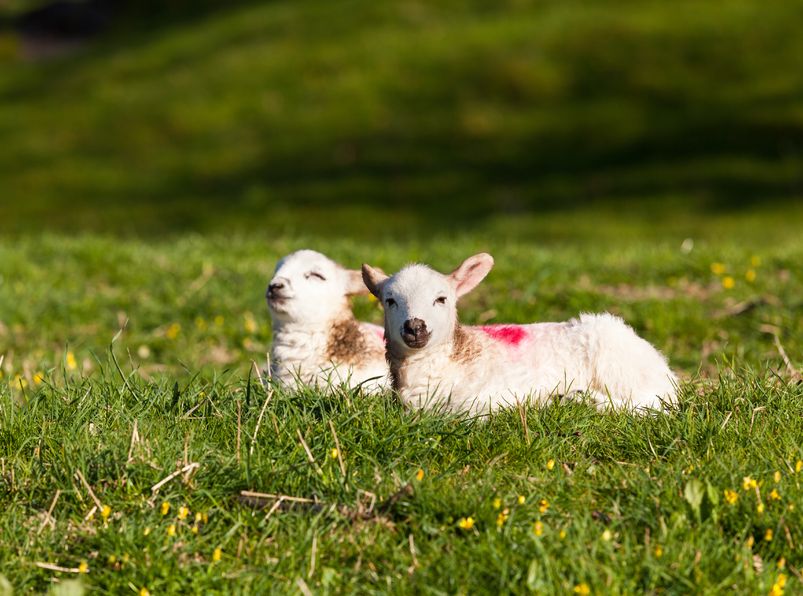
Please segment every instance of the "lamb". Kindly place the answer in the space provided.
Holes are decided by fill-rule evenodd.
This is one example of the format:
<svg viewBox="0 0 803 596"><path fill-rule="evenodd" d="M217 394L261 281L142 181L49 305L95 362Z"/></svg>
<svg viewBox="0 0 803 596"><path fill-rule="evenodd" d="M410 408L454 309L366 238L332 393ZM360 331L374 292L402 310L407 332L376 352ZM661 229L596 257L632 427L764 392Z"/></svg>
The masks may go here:
<svg viewBox="0 0 803 596"><path fill-rule="evenodd" d="M417 408L434 406L457 412L485 413L527 398L541 404L553 396L571 396L587 393L598 408L609 405L615 408L641 410L656 409L675 401L677 380L662 354L619 318L610 314L583 314L567 322L520 325L463 326L458 322L456 301L477 286L493 267L493 257L482 252L467 259L449 275L444 275L422 264L409 265L390 277L367 264L362 267L364 283L383 305L387 356L392 386L406 405Z"/></svg>
<svg viewBox="0 0 803 596"><path fill-rule="evenodd" d="M352 388L360 386L367 392L377 392L389 386L388 368L384 353L384 335L382 327L356 320L350 306L349 296L367 293L359 271L346 269L320 253L310 250L299 250L280 259L267 289L266 297L272 320L273 340L271 351L271 377L283 384L296 387L305 385L324 386L329 383L344 384Z"/></svg>

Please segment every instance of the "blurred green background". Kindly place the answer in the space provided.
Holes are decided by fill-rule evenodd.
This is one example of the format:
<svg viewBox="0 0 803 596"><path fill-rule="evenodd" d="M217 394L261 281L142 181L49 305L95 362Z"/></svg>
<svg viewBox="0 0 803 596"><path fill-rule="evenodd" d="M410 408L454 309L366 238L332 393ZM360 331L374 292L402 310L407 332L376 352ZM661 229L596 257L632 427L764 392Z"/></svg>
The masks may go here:
<svg viewBox="0 0 803 596"><path fill-rule="evenodd" d="M798 236L803 214L803 3L742 0L659 2L612 0L377 2L370 0L276 0L268 2L78 2L98 25L84 36L31 32L31 11L50 5L26 0L0 1L0 232L13 234L43 230L153 235L168 232L254 230L269 234L314 234L376 238L384 235L420 237L462 231L544 239L740 237L757 242Z"/></svg>

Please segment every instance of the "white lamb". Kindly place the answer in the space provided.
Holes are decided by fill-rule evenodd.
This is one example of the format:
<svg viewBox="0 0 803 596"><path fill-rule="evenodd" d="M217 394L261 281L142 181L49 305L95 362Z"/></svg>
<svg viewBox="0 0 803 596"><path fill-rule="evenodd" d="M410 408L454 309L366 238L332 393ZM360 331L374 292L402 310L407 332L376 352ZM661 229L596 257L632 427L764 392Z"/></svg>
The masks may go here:
<svg viewBox="0 0 803 596"><path fill-rule="evenodd" d="M391 277L367 265L362 267L364 283L383 305L385 312L386 353L393 387L407 405L415 407L437 406L457 411L486 412L527 399L542 402L552 397L587 392L598 407L609 405L616 408L656 409L675 400L676 379L663 356L619 318L609 314L584 314L567 322L515 325L463 326L458 322L456 300L477 286L492 268L494 260L490 255L482 253L468 258L452 274L444 275L420 264L409 265Z"/></svg>
<svg viewBox="0 0 803 596"><path fill-rule="evenodd" d="M271 351L271 377L286 385L309 385L346 384L350 387L362 386L369 393L389 387L388 368L384 352L383 327L355 320L348 297L358 294L368 294L359 271L346 269L320 253L310 250L300 250L286 256L280 260L267 289L266 297L272 320L273 340Z"/></svg>

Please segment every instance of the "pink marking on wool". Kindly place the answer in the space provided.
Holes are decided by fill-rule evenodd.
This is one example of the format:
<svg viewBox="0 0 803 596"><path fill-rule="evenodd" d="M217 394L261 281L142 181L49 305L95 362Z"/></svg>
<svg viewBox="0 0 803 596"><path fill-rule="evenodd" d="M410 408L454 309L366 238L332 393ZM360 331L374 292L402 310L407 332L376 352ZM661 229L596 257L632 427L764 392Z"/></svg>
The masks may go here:
<svg viewBox="0 0 803 596"><path fill-rule="evenodd" d="M520 326L514 325L489 325L485 326L480 326L479 329L496 341L512 346L516 346L527 337L528 332Z"/></svg>

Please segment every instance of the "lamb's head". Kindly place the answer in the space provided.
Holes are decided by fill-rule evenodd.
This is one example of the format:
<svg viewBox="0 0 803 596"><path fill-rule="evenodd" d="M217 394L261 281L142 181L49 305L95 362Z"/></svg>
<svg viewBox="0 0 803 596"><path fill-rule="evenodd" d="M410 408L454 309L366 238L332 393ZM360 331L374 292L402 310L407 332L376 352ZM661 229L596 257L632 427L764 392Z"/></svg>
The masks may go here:
<svg viewBox="0 0 803 596"><path fill-rule="evenodd" d="M349 310L348 296L367 292L359 271L346 269L322 254L311 250L300 250L284 257L278 263L273 277L269 283L266 294L267 303L274 322L290 322L317 325L327 324L340 317Z"/></svg>
<svg viewBox="0 0 803 596"><path fill-rule="evenodd" d="M391 349L398 354L406 354L441 345L452 338L457 321L456 301L477 286L493 267L494 260L489 254L481 253L468 258L450 274L444 275L424 265L417 264L409 265L390 277L368 265L363 265L362 271L365 284L383 305L385 316L385 335Z"/></svg>

